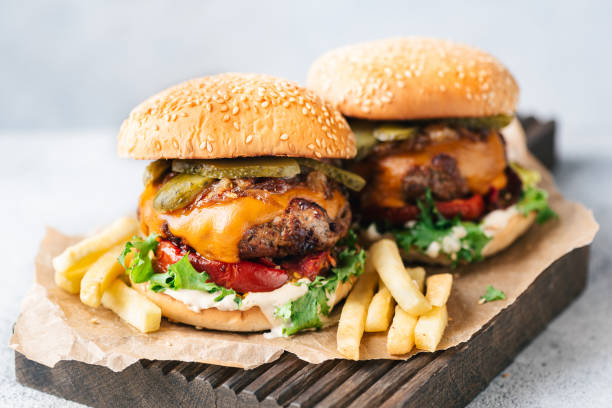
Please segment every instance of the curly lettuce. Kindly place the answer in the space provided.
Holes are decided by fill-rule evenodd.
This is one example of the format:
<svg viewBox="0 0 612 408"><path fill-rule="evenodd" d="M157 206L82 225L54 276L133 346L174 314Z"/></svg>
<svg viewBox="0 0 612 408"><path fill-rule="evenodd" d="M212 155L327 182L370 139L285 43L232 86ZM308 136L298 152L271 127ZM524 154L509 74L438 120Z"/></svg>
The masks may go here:
<svg viewBox="0 0 612 408"><path fill-rule="evenodd" d="M428 190L424 201L417 202L420 211L417 219L412 227L405 229L394 229L390 231L395 238L398 245L407 252L414 248L425 254L429 251L446 254L454 267L461 261L472 262L482 260L482 250L491 239L484 232L478 223L462 221L457 217L448 219L441 215L437 209L430 191ZM450 246L456 246L459 245L456 251L445 251ZM445 243L450 240L450 244Z"/></svg>
<svg viewBox="0 0 612 408"><path fill-rule="evenodd" d="M156 234L152 234L144 240L138 237L133 237L126 245L118 260L129 275L131 280L135 283L149 282L149 288L156 293L165 290L172 290L185 289L198 290L217 295L214 300L219 301L230 295L234 297L234 302L241 306L242 298L232 289L228 289L209 281L211 277L205 272L198 272L190 263L187 254L177 262L168 266L167 273L154 273L151 254L155 252L159 243ZM127 267L125 258L130 253L134 254L131 261Z"/></svg>
<svg viewBox="0 0 612 408"><path fill-rule="evenodd" d="M292 335L302 330L313 328L321 328L325 317L329 315L331 308L329 304L332 295L336 290L340 282L346 282L352 277L362 275L365 262L365 251L357 246L357 237L354 231L350 230L346 237L338 243L338 247L344 247L337 257L336 266L331 269L326 276L317 276L315 280L309 283L299 283L307 285L307 293L297 299L275 308L275 316L283 320L285 324L282 331L283 335Z"/></svg>

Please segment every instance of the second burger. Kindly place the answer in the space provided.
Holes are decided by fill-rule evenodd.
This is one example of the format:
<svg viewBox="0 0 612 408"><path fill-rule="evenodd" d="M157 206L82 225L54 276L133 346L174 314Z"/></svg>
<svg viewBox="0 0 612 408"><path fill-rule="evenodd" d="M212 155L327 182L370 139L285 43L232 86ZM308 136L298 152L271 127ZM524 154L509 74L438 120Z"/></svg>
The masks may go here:
<svg viewBox="0 0 612 408"><path fill-rule="evenodd" d="M541 223L555 214L547 205L547 192L537 187L540 175L507 160L505 143L500 130L513 120L519 89L512 75L497 59L475 48L437 39L410 37L383 40L349 46L331 51L315 61L309 72L308 86L337 106L349 121L357 139L359 151L352 169L367 179L367 186L356 199L363 224L367 227L366 237L375 241L383 232L394 236L405 258L433 263L454 264L474 262L502 250L528 229L535 219Z"/></svg>

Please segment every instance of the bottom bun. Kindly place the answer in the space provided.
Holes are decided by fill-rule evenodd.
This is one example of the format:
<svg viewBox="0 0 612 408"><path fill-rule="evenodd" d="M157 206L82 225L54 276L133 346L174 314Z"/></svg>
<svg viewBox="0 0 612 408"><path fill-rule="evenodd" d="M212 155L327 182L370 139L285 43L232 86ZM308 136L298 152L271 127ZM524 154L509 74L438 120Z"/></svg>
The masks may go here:
<svg viewBox="0 0 612 408"><path fill-rule="evenodd" d="M148 283L136 284L132 283L132 287L147 297L147 298L160 307L163 316L174 322L182 323L208 329L225 331L244 332L253 332L269 330L276 324L269 321L260 308L256 306L246 310L223 311L216 308L204 309L198 312L192 310L184 303L172 297L162 293L157 293L148 289ZM336 297L334 301L334 305L340 302L348 294L355 279L352 279L345 283L340 282L336 290Z"/></svg>
<svg viewBox="0 0 612 408"><path fill-rule="evenodd" d="M509 246L530 228L536 218L535 211L526 216L523 215L516 210L516 205L503 210L496 210L501 211L508 212L509 216L505 219L503 225L489 225L486 218L492 215L488 215L481 221L481 225L492 239L486 244L481 253L484 259L501 251ZM420 262L435 265L449 265L453 262L444 254L440 254L435 257L431 257L414 249L407 251L401 250L402 259L411 262Z"/></svg>

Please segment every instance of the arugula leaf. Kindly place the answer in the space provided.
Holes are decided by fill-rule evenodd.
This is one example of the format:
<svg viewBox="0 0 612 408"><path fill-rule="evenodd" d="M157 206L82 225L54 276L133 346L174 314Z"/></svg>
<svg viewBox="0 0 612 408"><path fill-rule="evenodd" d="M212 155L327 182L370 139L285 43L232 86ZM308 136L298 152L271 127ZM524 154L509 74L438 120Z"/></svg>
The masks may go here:
<svg viewBox="0 0 612 408"><path fill-rule="evenodd" d="M328 303L331 294L335 292L339 282L346 282L353 276L362 274L365 262L365 251L357 246L357 237L354 231L350 230L346 237L338 243L338 246L348 245L338 255L336 267L332 268L326 277L317 276L314 281L306 284L308 288L306 294L295 300L289 302L276 308L275 315L285 321L285 326L282 333L288 336L309 328L320 328L323 324L320 316L328 316L331 309Z"/></svg>
<svg viewBox="0 0 612 408"><path fill-rule="evenodd" d="M136 236L126 243L123 251L118 258L119 263L124 267L129 275L131 280L136 283L140 283L148 281L154 274L150 253L155 251L159 243L156 234L151 234L144 240ZM126 256L134 249L135 250L129 267L126 266L125 261Z"/></svg>
<svg viewBox="0 0 612 408"><path fill-rule="evenodd" d="M491 285L486 286L486 291L485 295L481 296L480 299L480 304L484 303L498 300L502 300L506 299L506 296L504 292L495 288Z"/></svg>
<svg viewBox="0 0 612 408"><path fill-rule="evenodd" d="M228 289L224 287L208 281L211 277L205 272L199 272L190 264L188 257L187 253L180 261L168 266L167 272L163 274L154 274L150 279L150 289L156 292L168 289L174 290L183 289L199 290L209 293L220 293L214 300L218 302L229 295L235 295L234 301L238 304L241 305L241 299L233 289Z"/></svg>
<svg viewBox="0 0 612 408"><path fill-rule="evenodd" d="M548 192L535 186L541 181L541 176L537 171L528 169L516 163L510 163L510 165L522 181L523 185L523 193L521 198L516 207L522 215L526 216L533 211L536 211L536 222L541 224L552 218L558 218L558 215L548 206Z"/></svg>
<svg viewBox="0 0 612 408"><path fill-rule="evenodd" d="M517 205L517 209L522 215L526 216L534 210L536 213L536 222L541 224L552 218L558 218L558 215L552 210L548 204L548 191L534 187L529 187L524 191L521 199Z"/></svg>
<svg viewBox="0 0 612 408"><path fill-rule="evenodd" d="M403 229L397 229L389 231L394 235L398 246L408 251L415 247L422 252L426 252L432 243L436 243L441 246L441 251L453 261L452 266L455 267L461 261L473 262L482 259L481 251L490 240L478 224L472 222L462 221L457 217L453 219L448 219L441 215L436 207L430 190L427 190L425 199L417 202L420 212L415 224L411 228ZM444 252L442 244L445 238L454 236L459 240L461 248L454 254Z"/></svg>

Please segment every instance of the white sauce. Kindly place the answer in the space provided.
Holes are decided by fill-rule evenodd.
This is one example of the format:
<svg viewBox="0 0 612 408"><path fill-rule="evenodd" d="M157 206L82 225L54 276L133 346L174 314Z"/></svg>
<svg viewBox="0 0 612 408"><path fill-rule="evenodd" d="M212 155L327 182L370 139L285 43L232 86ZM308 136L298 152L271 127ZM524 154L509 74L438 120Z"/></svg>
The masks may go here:
<svg viewBox="0 0 612 408"><path fill-rule="evenodd" d="M191 310L197 313L204 309L215 307L219 310L224 311L229 311L238 310L238 306L236 302L234 302L234 296L229 295L224 297L221 301L216 301L214 300L220 293L208 293L200 290L182 289L176 290L166 289L163 293L183 303Z"/></svg>
<svg viewBox="0 0 612 408"><path fill-rule="evenodd" d="M252 292L247 294L244 298L240 310L247 310L253 307L258 306L271 324L276 325L282 325L283 321L274 316L275 308L302 297L308 290L307 285L310 281L307 279L302 279L296 282L290 282L271 292Z"/></svg>
<svg viewBox="0 0 612 408"><path fill-rule="evenodd" d="M371 241L375 241L379 240L382 236L378 231L376 226L377 225L373 223L369 225L369 226L365 231L365 236L367 240Z"/></svg>
<svg viewBox="0 0 612 408"><path fill-rule="evenodd" d="M498 232L504 229L507 225L510 219L519 213L515 205L505 209L501 209L493 211L484 217L482 224L482 228L486 236L491 237L495 236Z"/></svg>
<svg viewBox="0 0 612 408"><path fill-rule="evenodd" d="M213 300L218 296L218 293L209 293L202 291L185 289L173 290L167 289L163 293L177 300L182 302L191 310L197 313L204 309L213 308L223 311L232 311L239 310L243 311L258 306L269 322L273 325L273 329L267 334L273 336L282 335L282 326L284 322L273 315L276 308L301 297L307 292L307 287L308 279L302 279L298 281L287 283L274 291L266 292L251 292L246 294L239 309L237 304L234 300L234 296L230 295L225 297L220 301Z"/></svg>
<svg viewBox="0 0 612 408"><path fill-rule="evenodd" d="M440 244L436 241L432 241L428 247L425 252L426 255L432 258L436 258L439 254L441 248Z"/></svg>

